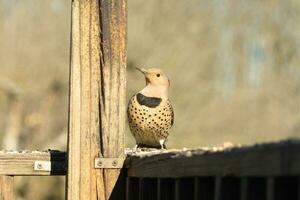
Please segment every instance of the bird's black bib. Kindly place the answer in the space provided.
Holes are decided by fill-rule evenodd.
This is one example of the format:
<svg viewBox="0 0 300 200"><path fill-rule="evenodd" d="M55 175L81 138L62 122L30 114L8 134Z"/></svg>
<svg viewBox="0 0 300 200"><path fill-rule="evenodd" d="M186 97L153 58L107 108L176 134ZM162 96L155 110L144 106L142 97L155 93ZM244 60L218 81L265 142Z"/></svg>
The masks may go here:
<svg viewBox="0 0 300 200"><path fill-rule="evenodd" d="M151 108L155 108L156 107L160 105L158 104L160 104L162 100L161 98L153 97L149 97L142 95L144 94L138 93L137 96L137 100L140 105L143 105Z"/></svg>

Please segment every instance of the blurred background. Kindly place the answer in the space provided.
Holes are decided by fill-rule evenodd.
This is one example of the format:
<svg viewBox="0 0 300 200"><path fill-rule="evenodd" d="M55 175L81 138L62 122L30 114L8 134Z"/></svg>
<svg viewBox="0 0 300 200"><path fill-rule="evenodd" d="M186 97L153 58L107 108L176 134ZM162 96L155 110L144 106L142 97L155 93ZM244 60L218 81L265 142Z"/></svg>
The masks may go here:
<svg viewBox="0 0 300 200"><path fill-rule="evenodd" d="M128 0L128 50L127 99L144 87L145 82L143 77L134 67L158 67L163 69L171 79L170 98L175 109L175 124L171 132L167 146L171 148L214 146L229 142L236 144L250 144L258 142L271 141L300 136L300 1L296 0L191 0L187 1L159 0L144 1L136 0ZM70 0L0 0L0 149L56 149L65 150L67 134L68 88L70 25ZM16 187L17 200L28 199L58 200L64 198L64 177L16 177ZM128 147L133 147L134 141L127 128L126 137Z"/></svg>

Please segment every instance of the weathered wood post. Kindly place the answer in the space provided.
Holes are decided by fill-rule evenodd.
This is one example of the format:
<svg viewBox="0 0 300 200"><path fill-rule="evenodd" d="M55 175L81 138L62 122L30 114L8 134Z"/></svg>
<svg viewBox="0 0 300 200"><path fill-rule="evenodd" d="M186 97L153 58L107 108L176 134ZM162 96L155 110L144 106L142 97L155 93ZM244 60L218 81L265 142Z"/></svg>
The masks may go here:
<svg viewBox="0 0 300 200"><path fill-rule="evenodd" d="M14 196L13 193L13 177L11 176L0 176L0 199L3 200L11 200L15 199L12 197Z"/></svg>
<svg viewBox="0 0 300 200"><path fill-rule="evenodd" d="M120 169L110 169L119 166L118 160L116 159L112 166L107 166L101 169L95 169L95 159L98 158L115 158L124 157L125 102L126 68L126 0L72 0L72 23L71 46L70 89L69 125L68 146L67 199L72 200L109 199L120 173ZM97 165L101 166L102 160Z"/></svg>

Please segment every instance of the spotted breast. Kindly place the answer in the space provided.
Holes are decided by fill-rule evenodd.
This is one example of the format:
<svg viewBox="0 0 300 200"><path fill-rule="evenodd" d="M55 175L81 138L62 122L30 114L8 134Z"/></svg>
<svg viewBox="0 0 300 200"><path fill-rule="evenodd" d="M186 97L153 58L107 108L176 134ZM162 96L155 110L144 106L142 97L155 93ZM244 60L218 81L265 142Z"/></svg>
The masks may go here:
<svg viewBox="0 0 300 200"><path fill-rule="evenodd" d="M129 125L131 131L136 140L138 146L143 147L153 147L155 148L164 147L164 144L169 134L169 131L173 124L174 120L174 116L173 109L169 100L165 100L157 97L148 97L140 93L138 93L130 99L127 112Z"/></svg>

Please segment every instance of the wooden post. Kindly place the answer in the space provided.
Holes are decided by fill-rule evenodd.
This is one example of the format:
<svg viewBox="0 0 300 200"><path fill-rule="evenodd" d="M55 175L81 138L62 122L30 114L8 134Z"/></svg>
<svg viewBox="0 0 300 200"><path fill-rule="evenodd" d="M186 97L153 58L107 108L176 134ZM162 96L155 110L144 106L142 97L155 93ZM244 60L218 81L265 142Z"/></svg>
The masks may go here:
<svg viewBox="0 0 300 200"><path fill-rule="evenodd" d="M3 200L13 200L13 177L11 176L0 176L0 199Z"/></svg>
<svg viewBox="0 0 300 200"><path fill-rule="evenodd" d="M110 199L112 192L120 173L120 169L94 169L95 157L113 158L124 157L125 104L126 66L126 52L125 48L126 40L126 0L72 0L72 7L71 61L70 72L70 95L68 149L67 199L71 200Z"/></svg>

